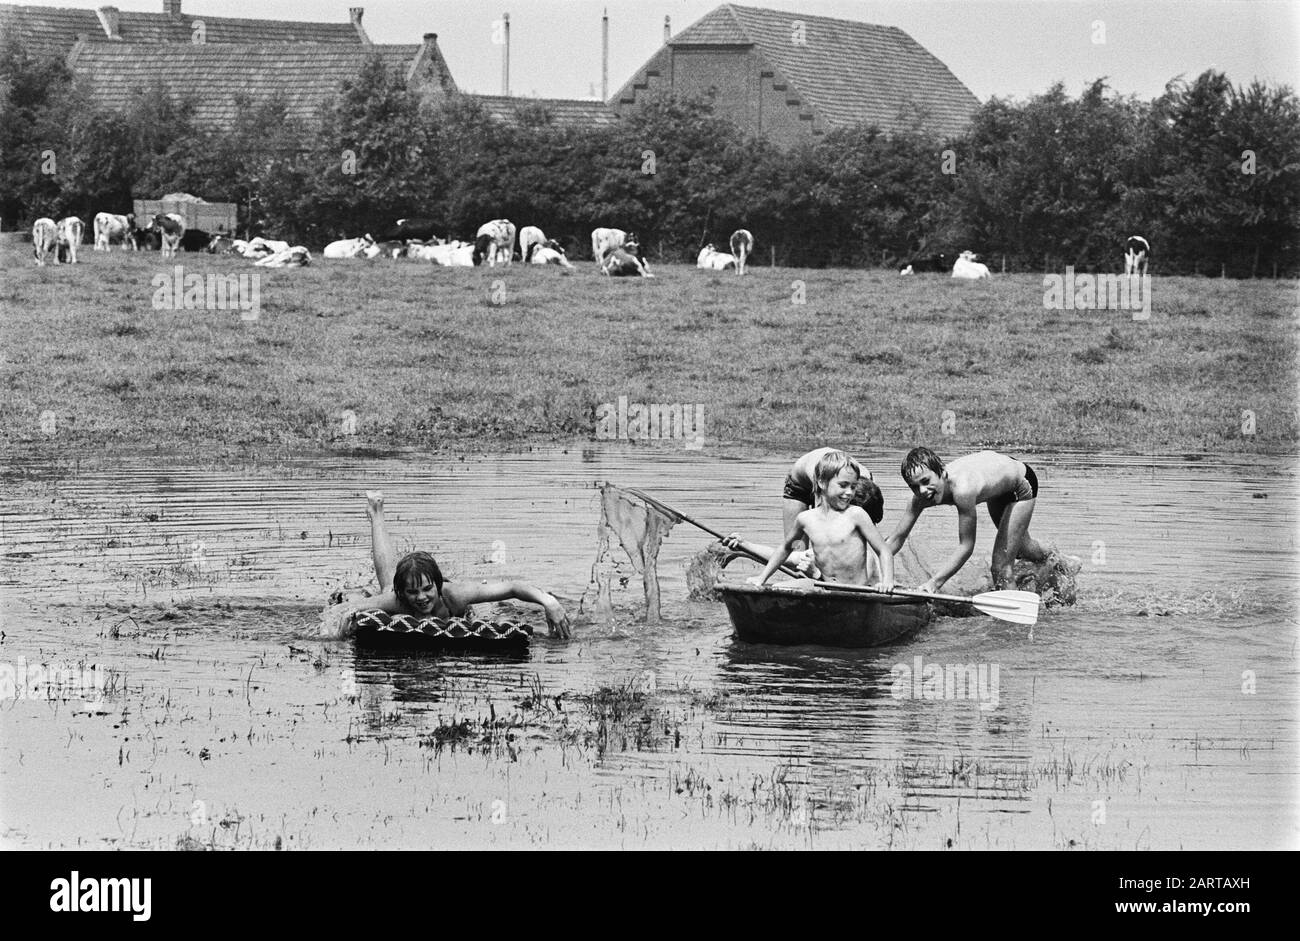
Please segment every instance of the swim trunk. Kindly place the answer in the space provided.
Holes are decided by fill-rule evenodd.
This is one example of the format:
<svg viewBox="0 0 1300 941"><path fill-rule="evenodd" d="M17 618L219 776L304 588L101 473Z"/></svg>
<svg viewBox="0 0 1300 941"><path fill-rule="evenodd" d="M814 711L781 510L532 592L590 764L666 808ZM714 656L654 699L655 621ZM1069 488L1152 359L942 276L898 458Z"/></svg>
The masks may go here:
<svg viewBox="0 0 1300 941"><path fill-rule="evenodd" d="M1029 465L1025 464L1025 472L1016 489L1010 493L1001 495L988 501L988 511L996 526L1000 526L1001 520L1006 509L1011 503L1036 498L1038 494L1038 481L1035 473Z"/></svg>
<svg viewBox="0 0 1300 941"><path fill-rule="evenodd" d="M810 485L795 480L792 475L787 475L784 485L783 494L784 498L798 501L809 507L815 506L815 496Z"/></svg>

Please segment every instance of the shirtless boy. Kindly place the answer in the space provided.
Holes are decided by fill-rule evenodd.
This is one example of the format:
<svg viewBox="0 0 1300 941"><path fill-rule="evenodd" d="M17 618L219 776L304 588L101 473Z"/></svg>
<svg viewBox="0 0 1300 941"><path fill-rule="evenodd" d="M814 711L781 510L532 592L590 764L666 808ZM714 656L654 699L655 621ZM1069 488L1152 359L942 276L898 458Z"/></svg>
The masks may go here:
<svg viewBox="0 0 1300 941"><path fill-rule="evenodd" d="M928 581L917 587L921 591L936 592L967 562L976 546L977 504L985 503L998 531L993 550L991 572L995 589L1014 587L1013 564L1018 557L1039 564L1048 563L1051 553L1029 535L1028 529L1038 492L1038 480L1030 465L989 449L957 458L947 465L929 448L920 447L910 450L902 462L901 473L914 495L887 542L891 552L898 553L921 512L929 506L950 505L957 507L959 547Z"/></svg>

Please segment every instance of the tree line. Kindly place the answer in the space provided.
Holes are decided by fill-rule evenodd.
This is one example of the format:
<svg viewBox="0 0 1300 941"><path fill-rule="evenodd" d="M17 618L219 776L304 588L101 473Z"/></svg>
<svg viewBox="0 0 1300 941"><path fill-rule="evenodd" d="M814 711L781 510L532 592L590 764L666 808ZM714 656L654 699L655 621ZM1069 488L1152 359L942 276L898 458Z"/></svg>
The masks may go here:
<svg viewBox="0 0 1300 941"><path fill-rule="evenodd" d="M283 102L241 103L235 127L218 133L195 126L193 101L177 100L160 85L138 89L126 111L99 111L60 59L32 59L12 40L0 49L0 222L7 231L41 217L130 211L131 199L181 191L240 206L240 229L313 246L386 228L400 217L433 217L453 236L470 238L482 222L499 217L540 226L582 257L591 228L603 225L635 230L651 258L689 260L709 240L721 247L736 227L755 232L759 261L807 267L894 265L925 252L976 250L994 271L1118 270L1123 239L1136 233L1150 239L1156 273L1247 277L1300 274L1300 103L1289 88L1256 83L1239 88L1213 69L1191 81L1175 80L1152 102L1116 95L1099 79L1073 99L1060 84L1024 101L993 99L980 108L963 136L941 141L925 134L919 116L911 130L889 134L868 125L839 130L787 150L750 138L700 100L665 99L602 129L559 127L542 105L522 105L516 125L492 120L472 96L419 96L376 58L323 105L309 126L290 118Z"/></svg>

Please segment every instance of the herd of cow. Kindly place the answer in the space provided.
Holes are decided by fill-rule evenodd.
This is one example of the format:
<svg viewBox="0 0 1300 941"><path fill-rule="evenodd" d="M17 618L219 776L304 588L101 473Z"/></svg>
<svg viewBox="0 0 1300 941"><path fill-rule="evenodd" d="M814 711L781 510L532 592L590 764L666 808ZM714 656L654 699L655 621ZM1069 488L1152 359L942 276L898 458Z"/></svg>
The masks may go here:
<svg viewBox="0 0 1300 941"><path fill-rule="evenodd" d="M986 265L977 261L978 255L968 250L963 252L954 259L945 253L933 253L915 258L905 264L900 270L900 275L909 275L919 272L940 272L951 271L951 278L974 280L990 277L989 270ZM1126 240L1124 248L1125 275L1146 275L1152 252L1148 240L1140 236L1132 236Z"/></svg>

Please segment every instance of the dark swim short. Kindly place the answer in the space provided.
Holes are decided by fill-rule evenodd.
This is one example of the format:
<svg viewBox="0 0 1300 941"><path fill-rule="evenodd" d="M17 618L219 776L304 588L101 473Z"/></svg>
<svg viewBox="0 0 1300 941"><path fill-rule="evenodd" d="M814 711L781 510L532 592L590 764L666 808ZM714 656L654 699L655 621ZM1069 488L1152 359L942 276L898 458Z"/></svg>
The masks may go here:
<svg viewBox="0 0 1300 941"><path fill-rule="evenodd" d="M988 511L996 526L1000 526L1003 515L1006 509L1011 503L1036 498L1038 494L1038 483L1036 475L1032 468L1026 462L1024 476L1016 490L1010 493L1001 495L988 501Z"/></svg>
<svg viewBox="0 0 1300 941"><path fill-rule="evenodd" d="M791 474L786 477L783 492L783 498L798 501L809 507L815 506L815 497L810 485L795 481Z"/></svg>

